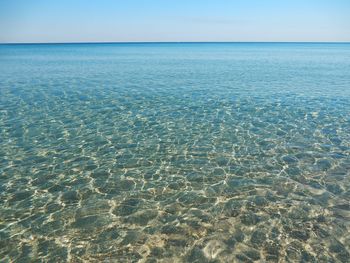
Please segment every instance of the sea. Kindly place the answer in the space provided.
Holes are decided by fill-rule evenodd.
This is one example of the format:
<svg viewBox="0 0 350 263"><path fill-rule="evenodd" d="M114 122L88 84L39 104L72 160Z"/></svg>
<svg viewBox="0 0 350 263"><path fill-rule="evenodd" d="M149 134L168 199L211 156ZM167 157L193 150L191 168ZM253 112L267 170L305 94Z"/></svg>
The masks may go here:
<svg viewBox="0 0 350 263"><path fill-rule="evenodd" d="M350 262L350 43L78 43L67 44L0 44L0 262L7 262L253 262Z"/></svg>

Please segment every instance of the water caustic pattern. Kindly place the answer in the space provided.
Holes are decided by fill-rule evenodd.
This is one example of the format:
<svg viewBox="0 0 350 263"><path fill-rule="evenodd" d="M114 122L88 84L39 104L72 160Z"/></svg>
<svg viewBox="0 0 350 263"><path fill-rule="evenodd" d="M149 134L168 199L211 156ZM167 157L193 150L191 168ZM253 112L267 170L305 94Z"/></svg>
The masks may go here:
<svg viewBox="0 0 350 263"><path fill-rule="evenodd" d="M54 45L0 46L0 257L2 262L264 262L350 262L350 44L91 44L87 45Z"/></svg>

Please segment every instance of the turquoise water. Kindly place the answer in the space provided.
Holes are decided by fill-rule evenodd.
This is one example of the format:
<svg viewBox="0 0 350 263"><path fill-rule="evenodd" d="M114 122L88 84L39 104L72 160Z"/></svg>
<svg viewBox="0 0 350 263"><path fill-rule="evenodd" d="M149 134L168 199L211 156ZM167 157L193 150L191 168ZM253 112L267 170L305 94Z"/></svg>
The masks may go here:
<svg viewBox="0 0 350 263"><path fill-rule="evenodd" d="M179 44L108 44L0 45L0 262L254 262L349 262L350 252L350 44L306 44L200 43Z"/></svg>

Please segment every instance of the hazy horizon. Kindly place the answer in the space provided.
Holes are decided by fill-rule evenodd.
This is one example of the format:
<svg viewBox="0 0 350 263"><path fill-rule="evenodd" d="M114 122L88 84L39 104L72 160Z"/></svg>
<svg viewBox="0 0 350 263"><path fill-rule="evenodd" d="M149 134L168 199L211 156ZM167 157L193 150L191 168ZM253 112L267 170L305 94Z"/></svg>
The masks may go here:
<svg viewBox="0 0 350 263"><path fill-rule="evenodd" d="M83 44L350 44L350 41L155 41L104 41L84 42L80 42L75 42L0 42L0 45L48 45Z"/></svg>
<svg viewBox="0 0 350 263"><path fill-rule="evenodd" d="M119 43L132 42L136 43L141 42L350 42L350 1L342 0L312 0L308 1L296 0L279 1L273 0L260 1L256 0L241 1L209 0L176 1L146 0L131 0L127 2L106 0L88 2L80 0L45 1L41 0L26 1L22 0L3 0L0 4L0 43L95 43L112 42Z"/></svg>

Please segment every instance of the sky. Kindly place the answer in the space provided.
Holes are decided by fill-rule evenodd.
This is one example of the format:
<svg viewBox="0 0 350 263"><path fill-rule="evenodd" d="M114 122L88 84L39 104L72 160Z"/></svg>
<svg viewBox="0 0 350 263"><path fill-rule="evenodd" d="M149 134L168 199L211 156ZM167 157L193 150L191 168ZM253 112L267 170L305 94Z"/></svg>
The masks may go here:
<svg viewBox="0 0 350 263"><path fill-rule="evenodd" d="M0 0L0 43L77 42L161 42L240 41L244 42L302 41L350 42L350 0Z"/></svg>

